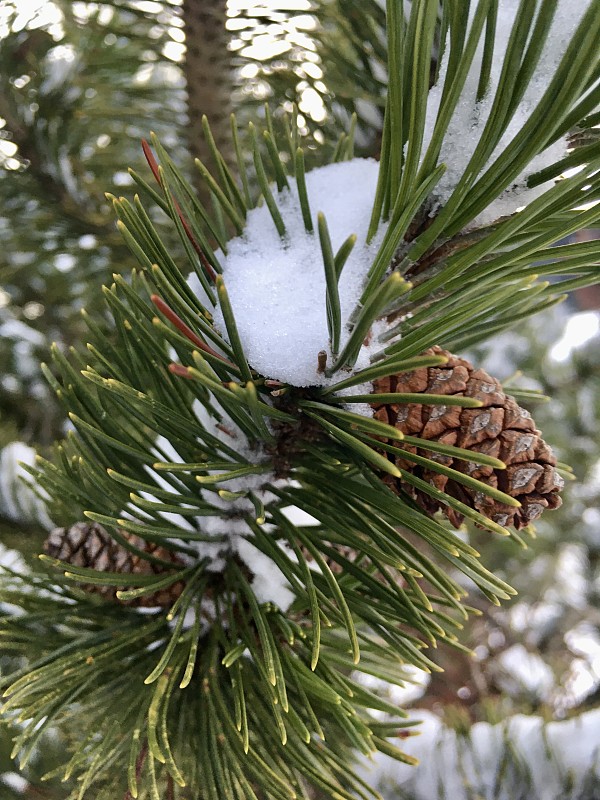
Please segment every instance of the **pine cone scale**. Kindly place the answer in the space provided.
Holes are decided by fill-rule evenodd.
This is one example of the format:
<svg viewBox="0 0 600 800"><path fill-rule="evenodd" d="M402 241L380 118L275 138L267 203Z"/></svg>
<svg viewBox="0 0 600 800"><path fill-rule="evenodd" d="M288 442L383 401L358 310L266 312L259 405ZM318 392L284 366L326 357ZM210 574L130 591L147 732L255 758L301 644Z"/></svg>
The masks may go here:
<svg viewBox="0 0 600 800"><path fill-rule="evenodd" d="M433 348L425 354L442 354L449 360L441 367L425 367L409 372L377 379L373 385L374 417L396 428L406 435L453 446L499 459L507 465L505 470L478 464L476 460L457 459L406 443L395 443L408 453L416 453L470 476L517 499L521 504L521 509L505 505L481 492L476 492L430 469L426 469L398 455L393 458L399 469L414 474L496 522L520 529L539 517L545 508L557 508L562 503L558 494L563 484L556 472L556 459L536 428L530 414L504 392L499 382L482 369L476 369L468 361L439 348ZM402 405L377 403L376 394L393 392L421 393L470 397L482 402L480 408L466 408L454 405L428 405L414 402ZM441 509L454 525L458 526L464 517L423 492L393 478L387 484L410 493L424 509L431 513Z"/></svg>
<svg viewBox="0 0 600 800"><path fill-rule="evenodd" d="M90 568L100 572L111 573L149 575L168 575L168 570L161 565L155 564L128 549L112 538L100 524L79 522L67 528L56 528L49 535L44 544L44 551L47 555L74 566ZM176 581L169 586L152 594L146 595L122 604L142 607L169 606L180 596L184 586L183 581ZM122 534L132 546L173 564L173 568L180 568L185 565L178 556L166 548L156 544L147 542L140 537L121 530ZM99 594L108 599L117 600L116 592L130 588L125 585L120 587L95 584L86 584L82 587L90 593Z"/></svg>

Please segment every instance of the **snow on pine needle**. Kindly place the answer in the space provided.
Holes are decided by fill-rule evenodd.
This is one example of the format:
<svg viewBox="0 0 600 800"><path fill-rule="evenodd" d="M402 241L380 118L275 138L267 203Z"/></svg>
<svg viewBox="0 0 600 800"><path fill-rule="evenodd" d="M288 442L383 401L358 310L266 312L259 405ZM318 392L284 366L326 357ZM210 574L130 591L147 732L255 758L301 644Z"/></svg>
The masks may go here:
<svg viewBox="0 0 600 800"><path fill-rule="evenodd" d="M35 491L31 484L29 475L24 466L34 466L36 453L33 448L20 441L13 441L0 451L0 513L8 519L21 524L37 524L48 530L52 528L53 524L46 511L44 498L48 496L43 492Z"/></svg>
<svg viewBox="0 0 600 800"><path fill-rule="evenodd" d="M271 491L274 486L284 485L285 481L278 481L272 470L231 479L222 484L200 489L200 495L212 509L212 513L191 521L180 515L167 513L162 515L184 530L193 531L200 528L207 539L193 542L193 547L196 552L194 559L187 558L188 563L198 560L204 562L206 571L217 573L224 570L229 560L236 557L247 566L252 576L250 583L259 602L271 602L286 611L295 597L287 581L272 559L268 558L248 541L252 533L245 518L256 513L250 494L266 507L277 498ZM252 447L243 432L219 405L220 421L209 413L197 400L193 405L194 412L205 429L213 435L224 437L249 464L269 463L267 454L258 446ZM160 436L156 443L157 455L170 458L174 463L181 463L183 459L166 438ZM157 470L146 467L147 471L162 489L170 487ZM209 474L217 475L218 471L208 470ZM152 495L146 494L147 499L156 500Z"/></svg>
<svg viewBox="0 0 600 800"><path fill-rule="evenodd" d="M360 299L365 277L377 251L383 230L367 245L366 238L378 179L379 165L374 159L357 159L334 163L310 171L306 176L306 185L313 223L313 232L306 231L295 181L277 195L277 203L286 227L285 235L280 237L266 204L249 211L245 232L228 243L227 255L223 260L223 274L246 355L250 364L261 374L300 387L328 383L326 376L317 373L317 354L322 351L330 352L326 310L326 281L317 226L317 214L321 211L327 222L334 254L349 236L356 235L356 243L343 268L338 284L343 332L351 313ZM217 308L216 323L224 330Z"/></svg>
<svg viewBox="0 0 600 800"><path fill-rule="evenodd" d="M521 3L517 0L500 0L495 30L493 56L490 66L489 85L483 97L479 97L479 84L484 54L484 38L480 40L464 86L445 136L439 158L447 167L433 194L438 208L446 204L462 178L490 120L500 83L506 55ZM532 76L499 142L487 162L481 174L487 171L520 132L548 88L574 34L584 15L595 0L559 0L549 32ZM499 218L513 213L544 193L552 185L552 181L546 181L530 188L527 182L529 177L566 157L569 144L566 136L561 136L531 160L528 165L507 189L473 220L473 226L489 225ZM443 96L447 88L445 84L450 52L448 35L445 51L438 79L428 95L425 131L424 152L431 139ZM479 4L473 3L470 14L470 30Z"/></svg>

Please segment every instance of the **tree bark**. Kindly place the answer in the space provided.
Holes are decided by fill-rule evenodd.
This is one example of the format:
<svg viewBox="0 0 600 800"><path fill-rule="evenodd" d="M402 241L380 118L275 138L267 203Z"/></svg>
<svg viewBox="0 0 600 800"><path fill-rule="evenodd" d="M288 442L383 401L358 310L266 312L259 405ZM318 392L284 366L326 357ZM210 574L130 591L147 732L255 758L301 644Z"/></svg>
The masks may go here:
<svg viewBox="0 0 600 800"><path fill-rule="evenodd" d="M187 82L189 123L188 128L189 143L191 155L200 159L213 171L214 163L202 131L202 115L207 117L217 146L228 164L232 164L234 160L229 118L232 110L232 59L228 45L230 37L226 29L227 0L183 0L183 16L187 50L184 68Z"/></svg>

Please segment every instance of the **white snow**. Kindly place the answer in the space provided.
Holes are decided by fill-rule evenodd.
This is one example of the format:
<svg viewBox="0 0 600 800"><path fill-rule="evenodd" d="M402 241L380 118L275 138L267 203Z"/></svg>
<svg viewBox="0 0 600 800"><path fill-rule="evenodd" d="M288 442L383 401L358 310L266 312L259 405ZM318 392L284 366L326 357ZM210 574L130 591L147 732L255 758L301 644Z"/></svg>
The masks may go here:
<svg viewBox="0 0 600 800"><path fill-rule="evenodd" d="M21 553L14 549L7 547L0 542L0 576L4 585L8 588L10 579L7 574L13 573L20 576L27 576L31 571ZM24 609L20 606L12 603L4 602L0 602L0 613L14 617L21 616L25 613ZM29 591L31 587L26 584L21 584L18 589L25 591ZM43 594L46 590L41 590Z"/></svg>
<svg viewBox="0 0 600 800"><path fill-rule="evenodd" d="M296 526L315 526L321 524L316 518L305 511L295 506L290 506L283 509L282 510L283 515L293 524ZM293 485L291 481L289 485Z"/></svg>
<svg viewBox="0 0 600 800"><path fill-rule="evenodd" d="M250 581L259 603L272 602L285 612L295 597L287 581L275 563L252 544L252 531L245 518L256 513L250 494L266 505L276 498L270 489L280 483L270 471L238 477L203 488L198 483L198 494L212 509L212 513L192 517L170 512L159 512L160 516L182 531L183 539L179 541L196 550L196 560L206 559L206 571L222 573L228 561L236 554L253 575ZM198 401L194 402L193 409L199 421L208 433L223 440L231 439L230 446L252 464L259 464L267 458L262 450L251 446L244 434L218 403L213 399L212 404L220 415L220 420ZM154 453L157 460L179 464L184 461L171 441L159 435L155 442ZM158 470L145 466L147 473L160 488L173 492L173 487L168 480L169 471ZM132 501L122 513L125 518L139 519L144 513ZM185 541L184 531L200 532L211 539L207 541ZM146 500L157 501L156 496L142 490L141 494ZM244 465L231 461L231 470ZM182 508L190 508L189 504L181 503ZM269 526L263 526L268 533ZM219 493L222 488L226 494Z"/></svg>
<svg viewBox="0 0 600 800"><path fill-rule="evenodd" d="M326 281L317 227L317 213L322 212L327 220L334 254L349 235L355 234L358 239L339 280L342 327L342 347L348 335L347 321L355 308L382 235L382 228L369 246L365 241L377 184L379 164L369 159L355 159L314 169L305 176L314 232L306 232L295 181L290 180L290 188L276 193L275 201L287 232L280 237L266 203L249 212L244 232L227 244L227 254L222 257L223 275L246 356L252 368L267 377L299 386L322 385L331 381L317 371L318 352L326 351L331 359L326 307ZM447 132L439 159L448 169L433 193L438 204L446 203L464 173L491 113L507 47L519 6L519 0L500 0L490 84L486 97L477 102L477 91L483 54L483 36ZM533 76L485 170L493 164L527 122L545 92L568 45L591 0L558 0L557 10ZM530 190L526 186L527 176L560 159L566 152L566 140L554 144L532 160L524 173L475 220L475 224L486 224L525 205L548 188L548 184ZM444 56L438 84L431 90L428 101L424 150L430 141L443 92L450 47ZM215 313L216 324L225 335L226 331L220 308Z"/></svg>
<svg viewBox="0 0 600 800"><path fill-rule="evenodd" d="M388 699L399 707L404 707L423 697L431 680L431 675L412 665L404 664L401 671L404 681L402 685L394 684L359 670L352 672L351 678L368 689ZM370 713L379 716L373 709Z"/></svg>
<svg viewBox="0 0 600 800"><path fill-rule="evenodd" d="M522 601L512 604L507 614L511 630L527 637L527 643L537 647L542 640L553 632L564 613L564 606L558 602L549 602L541 598L540 601L532 605L526 601Z"/></svg>
<svg viewBox="0 0 600 800"><path fill-rule="evenodd" d="M565 362L570 358L574 350L582 346L591 339L600 333L600 314L596 311L587 311L578 313L572 315L566 322L562 337L555 343L550 352L550 358L558 362Z"/></svg>
<svg viewBox="0 0 600 800"><path fill-rule="evenodd" d="M50 49L44 59L44 79L41 84L39 90L41 95L47 95L61 88L72 81L77 65L77 55L74 46L69 45L59 45Z"/></svg>
<svg viewBox="0 0 600 800"><path fill-rule="evenodd" d="M586 697L596 692L600 683L600 636L596 628L591 622L581 621L564 635L564 640L570 652L579 657L572 660L568 669L562 677L563 690L557 704L560 712L576 707L582 703Z"/></svg>
<svg viewBox="0 0 600 800"><path fill-rule="evenodd" d="M588 696L592 695L597 690L599 683L599 677L597 672L587 659L581 658L575 658L570 663L568 669L562 676L561 680L563 691L555 704L557 713L564 716L569 709L576 708L582 704Z"/></svg>
<svg viewBox="0 0 600 800"><path fill-rule="evenodd" d="M430 711L413 712L413 717L421 720L420 735L397 742L401 750L421 760L417 767L411 767L378 753L369 764L364 764L363 777L382 793L384 800L409 797L413 800L466 800L477 797L481 800L514 800L515 783L511 783L511 763L516 765L519 797L527 797L531 800L563 800L567 797L584 797L577 791L591 773L600 780L600 708L568 720L544 725L541 717L517 715L493 726L485 722L474 723L466 737L458 735ZM572 781L573 791L567 792Z"/></svg>
<svg viewBox="0 0 600 800"><path fill-rule="evenodd" d="M13 339L17 341L21 340L28 343L32 346L41 346L45 344L45 338L43 334L21 321L14 318L9 318L0 325L0 337L3 339Z"/></svg>
<svg viewBox="0 0 600 800"><path fill-rule="evenodd" d="M77 262L75 257L71 254L67 253L60 253L55 256L54 261L54 265L58 271L63 272L68 272L73 269Z"/></svg>
<svg viewBox="0 0 600 800"><path fill-rule="evenodd" d="M555 603L561 603L567 608L572 608L582 610L587 607L589 589L587 576L589 568L588 555L585 546L571 541L561 547L557 556L554 568L554 578L551 585L544 593L543 599L548 602Z"/></svg>
<svg viewBox="0 0 600 800"><path fill-rule="evenodd" d="M8 548L0 542L0 568L6 568L21 575L27 574L29 569L22 555L18 551L11 548Z"/></svg>
<svg viewBox="0 0 600 800"><path fill-rule="evenodd" d="M278 482L272 473L248 475L229 480L222 485L225 490L234 494L243 492L242 496L232 498L220 495L217 491L206 489L199 490L204 499L214 507L216 515L197 518L201 532L215 538L215 542L194 542L200 558L209 558L208 570L222 571L228 558L235 554L247 565L253 576L251 584L259 602L272 602L286 611L294 597L283 575L275 563L246 540L253 534L245 520L246 515L255 513L254 506L248 495L251 493L266 505L275 498L269 488ZM209 414L206 408L196 400L194 410L199 420L208 432L220 438L231 437L231 446L251 463L258 464L266 457L262 451L251 447L244 434L224 410L215 403L222 417L222 423L230 435L216 426L220 423L215 417Z"/></svg>
<svg viewBox="0 0 600 800"><path fill-rule="evenodd" d="M528 652L522 644L516 644L502 652L496 659L497 664L500 668L495 680L501 688L510 695L525 695L538 700L549 701L555 682L552 670L537 653Z"/></svg>
<svg viewBox="0 0 600 800"><path fill-rule="evenodd" d="M34 449L19 441L15 441L7 445L0 453L0 512L8 519L22 523L37 523L49 530L54 526L47 513L44 503L33 490L31 482L32 478L24 469L21 463L31 466L35 464L36 453Z"/></svg>
<svg viewBox="0 0 600 800"><path fill-rule="evenodd" d="M4 772L0 777L0 783L2 783L10 789L19 794L24 794L26 789L29 787L29 782L24 778L15 772Z"/></svg>
<svg viewBox="0 0 600 800"><path fill-rule="evenodd" d="M485 97L478 104L476 96L483 52L483 42L481 41L444 140L438 162L446 164L447 170L433 192L440 205L447 202L465 171L490 115L502 68L504 56L520 2L516 0L500 0L489 89ZM538 104L548 86L577 26L593 0L559 0L557 10L539 61L526 91L496 149L486 165L486 170L506 148L527 121ZM474 221L476 225L489 224L501 216L511 214L545 192L551 184L547 183L531 189L525 185L528 176L556 162L566 155L567 143L565 139L555 143L534 158L513 184ZM424 149L429 143L440 104L448 62L449 50L447 46L438 82L430 92L428 102ZM471 10L471 20L477 7L474 3Z"/></svg>
<svg viewBox="0 0 600 800"><path fill-rule="evenodd" d="M284 579L282 573L272 560L260 551L249 541L242 537L236 537L234 545L235 550L239 556L250 568L253 574L251 585L259 603L271 602L283 610L287 610L293 601L295 596Z"/></svg>
<svg viewBox="0 0 600 800"><path fill-rule="evenodd" d="M357 242L342 272L339 283L342 323L342 345L344 340L345 323L359 299L365 278L377 249L379 239L366 246L366 237L378 178L378 163L370 159L355 159L351 161L332 164L307 172L306 183L315 233L307 233L303 222L295 181L290 181L290 190L284 190L277 196L277 204L286 227L286 236L280 237L266 205L250 210L244 234L229 242L227 255L223 262L223 274L244 349L250 365L263 375L299 386L322 384L327 380L317 373L317 354L322 350L330 352L327 326L325 273L317 228L317 213L321 212L326 216L334 254L351 233L357 235ZM218 309L215 319L221 330L226 330Z"/></svg>

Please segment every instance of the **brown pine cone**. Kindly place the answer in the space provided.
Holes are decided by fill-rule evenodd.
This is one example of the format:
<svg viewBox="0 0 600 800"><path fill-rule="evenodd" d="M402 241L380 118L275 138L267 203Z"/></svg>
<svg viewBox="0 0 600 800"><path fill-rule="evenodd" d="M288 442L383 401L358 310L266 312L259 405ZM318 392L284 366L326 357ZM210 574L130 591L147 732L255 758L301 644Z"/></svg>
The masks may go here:
<svg viewBox="0 0 600 800"><path fill-rule="evenodd" d="M102 526L94 522L78 522L68 528L56 528L49 535L44 543L44 552L51 557L75 566L91 568L101 572L160 576L169 574L167 568L151 562L128 550L112 538ZM170 607L182 592L184 584L181 580L176 582L150 595L146 595L130 601L119 601L126 605L141 607ZM175 553L157 544L148 542L132 533L121 531L122 535L135 547L165 561L171 562L174 568L182 568L184 564ZM118 600L115 592L127 590L126 585L120 587L92 584L85 584L82 588L90 593L99 594L107 599Z"/></svg>
<svg viewBox="0 0 600 800"><path fill-rule="evenodd" d="M417 453L468 475L517 499L521 504L520 508L509 506L459 483L446 476L390 454L398 468L425 480L438 489L471 507L498 524L520 530L539 517L545 508L554 509L562 505L558 493L564 484L555 469L556 459L536 428L530 414L504 392L499 382L481 369L475 369L471 363L435 346L425 353L445 356L449 361L441 366L427 367L378 379L373 384L373 393L421 393L462 396L478 399L484 406L472 409L457 406L427 405L418 403L388 404L372 403L375 418L394 426L404 434L461 448L495 457L506 464L505 470L457 459L400 442L392 442L409 453ZM441 509L456 528L460 525L464 517L456 511L440 503L434 498L398 479L390 477L386 481L394 488L401 488L412 496L424 510L432 514Z"/></svg>

